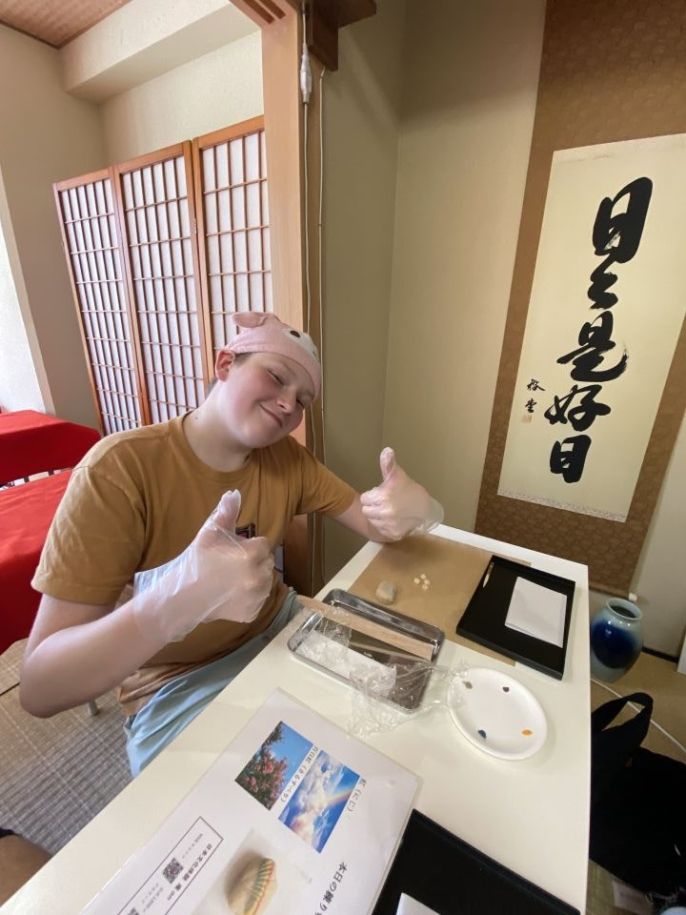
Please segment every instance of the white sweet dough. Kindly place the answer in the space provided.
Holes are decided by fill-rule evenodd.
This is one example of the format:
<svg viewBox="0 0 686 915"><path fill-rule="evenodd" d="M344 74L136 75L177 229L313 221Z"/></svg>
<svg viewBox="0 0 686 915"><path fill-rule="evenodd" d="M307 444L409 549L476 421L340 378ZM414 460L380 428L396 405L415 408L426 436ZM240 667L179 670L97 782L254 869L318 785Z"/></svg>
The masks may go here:
<svg viewBox="0 0 686 915"><path fill-rule="evenodd" d="M418 577L414 577L414 584L419 585L420 583L420 578Z"/></svg>
<svg viewBox="0 0 686 915"><path fill-rule="evenodd" d="M387 604L392 604L397 595L397 587L393 582L386 580L382 580L377 587L375 594L380 601Z"/></svg>
<svg viewBox="0 0 686 915"><path fill-rule="evenodd" d="M254 857L240 873L237 879L228 889L227 898L231 912L235 915L260 915L266 908L276 889L276 864L273 859Z"/></svg>

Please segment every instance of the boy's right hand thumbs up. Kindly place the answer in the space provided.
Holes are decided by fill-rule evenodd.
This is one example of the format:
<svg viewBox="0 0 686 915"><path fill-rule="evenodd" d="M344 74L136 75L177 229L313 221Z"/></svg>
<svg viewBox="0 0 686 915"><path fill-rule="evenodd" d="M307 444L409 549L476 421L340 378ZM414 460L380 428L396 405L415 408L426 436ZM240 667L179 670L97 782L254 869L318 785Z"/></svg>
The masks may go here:
<svg viewBox="0 0 686 915"><path fill-rule="evenodd" d="M154 624L166 642L179 640L200 623L220 619L244 623L252 621L258 614L271 589L273 578L273 557L268 539L261 537L245 540L234 535L242 498L238 491L229 491L223 495L217 506L186 550L165 566L153 571L149 580L150 587L134 598L140 606L139 618L143 616L147 624Z"/></svg>
<svg viewBox="0 0 686 915"><path fill-rule="evenodd" d="M216 508L205 523L203 529L209 526L214 527L228 534L234 534L241 507L241 494L239 490L229 490L223 494Z"/></svg>

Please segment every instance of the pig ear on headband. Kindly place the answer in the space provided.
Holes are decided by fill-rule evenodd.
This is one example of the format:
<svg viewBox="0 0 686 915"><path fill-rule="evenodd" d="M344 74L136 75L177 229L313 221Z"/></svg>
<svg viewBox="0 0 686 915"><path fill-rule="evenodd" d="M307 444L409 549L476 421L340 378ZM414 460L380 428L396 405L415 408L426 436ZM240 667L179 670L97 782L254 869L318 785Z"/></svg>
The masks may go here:
<svg viewBox="0 0 686 915"><path fill-rule="evenodd" d="M261 326L269 318L269 313L263 312L241 312L232 314L232 322L234 326L236 335L240 333L241 329L252 329Z"/></svg>

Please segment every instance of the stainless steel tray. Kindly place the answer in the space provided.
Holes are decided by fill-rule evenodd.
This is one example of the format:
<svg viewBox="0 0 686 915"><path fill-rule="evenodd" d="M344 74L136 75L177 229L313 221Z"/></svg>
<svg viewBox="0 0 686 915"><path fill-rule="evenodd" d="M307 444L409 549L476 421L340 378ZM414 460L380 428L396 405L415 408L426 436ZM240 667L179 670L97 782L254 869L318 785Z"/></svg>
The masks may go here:
<svg viewBox="0 0 686 915"><path fill-rule="evenodd" d="M393 688L383 699L408 711L419 707L432 671L432 667L444 640L444 632L437 627L373 603L341 589L334 589L328 593L323 602L342 613L345 622L332 621L316 611L311 614L288 641L288 649L302 661L342 682L351 683L349 677L302 653L304 645L314 632L332 637L332 626L339 627L343 642L348 644L350 650L393 670L394 678Z"/></svg>

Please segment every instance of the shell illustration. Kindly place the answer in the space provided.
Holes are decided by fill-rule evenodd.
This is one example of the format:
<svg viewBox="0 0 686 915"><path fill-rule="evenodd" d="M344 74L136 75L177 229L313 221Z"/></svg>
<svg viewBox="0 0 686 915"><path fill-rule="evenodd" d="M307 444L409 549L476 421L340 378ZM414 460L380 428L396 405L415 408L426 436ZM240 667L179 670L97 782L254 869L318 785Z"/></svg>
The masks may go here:
<svg viewBox="0 0 686 915"><path fill-rule="evenodd" d="M228 889L227 899L234 915L261 915L276 890L276 862L269 858L253 858L239 874L234 882Z"/></svg>

